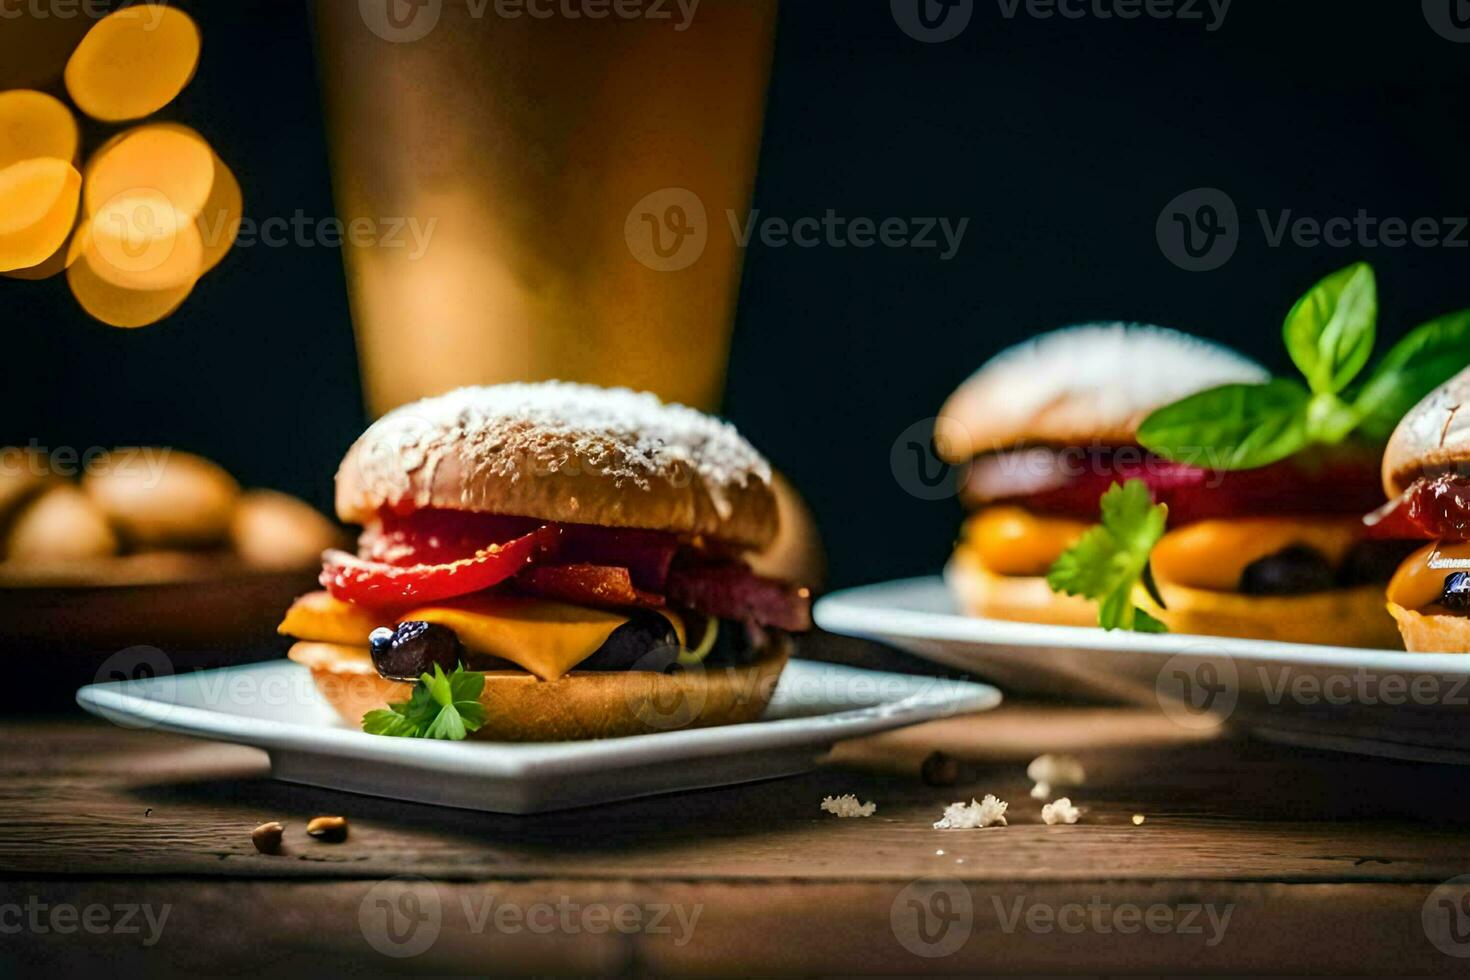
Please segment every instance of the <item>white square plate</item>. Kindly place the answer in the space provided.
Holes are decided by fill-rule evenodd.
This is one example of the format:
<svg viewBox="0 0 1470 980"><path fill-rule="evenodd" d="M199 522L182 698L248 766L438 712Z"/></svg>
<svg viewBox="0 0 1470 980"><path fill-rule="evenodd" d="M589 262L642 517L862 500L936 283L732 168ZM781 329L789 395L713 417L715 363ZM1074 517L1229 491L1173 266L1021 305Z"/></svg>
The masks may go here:
<svg viewBox="0 0 1470 980"><path fill-rule="evenodd" d="M806 771L837 741L943 717L993 708L1002 700L996 688L977 683L863 670L805 660L791 660L762 719L754 723L602 740L555 743L452 742L372 736L344 725L318 692L306 667L283 661L85 686L76 697L85 710L127 727L144 727L263 748L270 755L272 774L278 779L364 794L497 812L530 813L763 779Z"/></svg>
<svg viewBox="0 0 1470 980"><path fill-rule="evenodd" d="M1183 634L1149 634L993 620L958 613L940 577L896 581L836 592L820 599L813 610L817 624L830 632L882 641L936 662L966 670L1015 691L1100 698L1158 705L1182 726L1198 729L1239 724L1273 740L1406 759L1470 764L1470 656L1361 649Z"/></svg>

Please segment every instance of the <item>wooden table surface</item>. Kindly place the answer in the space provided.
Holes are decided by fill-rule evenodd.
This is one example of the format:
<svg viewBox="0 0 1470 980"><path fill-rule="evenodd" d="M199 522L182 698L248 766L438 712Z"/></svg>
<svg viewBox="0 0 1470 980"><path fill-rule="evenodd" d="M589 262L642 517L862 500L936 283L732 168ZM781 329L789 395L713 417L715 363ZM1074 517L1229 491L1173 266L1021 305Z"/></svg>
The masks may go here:
<svg viewBox="0 0 1470 980"><path fill-rule="evenodd" d="M457 811L281 784L269 779L264 753L67 716L0 721L0 974L83 967L177 973L435 972L772 973L1070 972L1451 973L1470 963L1470 904L1463 886L1435 887L1470 870L1470 772L1458 768L1360 759L1182 730L1162 716L1141 709L1013 705L989 714L950 719L843 745L809 776L526 818ZM1076 826L1044 826L1023 772L1028 760L1042 751L1071 751L1087 766L1088 782L1070 794L1086 812ZM931 829L946 803L991 792L1010 802L1009 827L957 832ZM938 749L963 761L958 785L933 788L917 777L921 759ZM818 810L822 796L847 792L879 804L870 819L837 819ZM350 839L334 846L307 838L303 823L318 813L348 816ZM287 823L284 855L257 854L249 831L268 818Z"/></svg>

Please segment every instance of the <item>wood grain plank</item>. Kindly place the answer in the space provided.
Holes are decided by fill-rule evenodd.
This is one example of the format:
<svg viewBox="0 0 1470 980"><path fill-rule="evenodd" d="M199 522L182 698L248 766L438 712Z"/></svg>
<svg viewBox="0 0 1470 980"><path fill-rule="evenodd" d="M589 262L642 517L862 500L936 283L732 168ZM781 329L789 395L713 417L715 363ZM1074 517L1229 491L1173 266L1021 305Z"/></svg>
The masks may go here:
<svg viewBox="0 0 1470 980"><path fill-rule="evenodd" d="M0 945L0 972L172 976L328 973L332 976L408 971L433 974L767 975L1044 972L1399 975L1456 972L1465 962L1433 944L1423 923L1429 886L1400 884L1266 884L1227 882L1012 883L956 885L877 882L650 883L553 879L535 882L258 882L142 879L82 882L50 880L0 882L0 907L40 908L39 929L29 924ZM123 906L146 906L162 929L151 931L144 913L133 916L139 932L53 929L49 911L63 905L104 907L108 925L119 922ZM942 887L969 915L931 903ZM929 915L927 934L917 932L918 913Z"/></svg>
<svg viewBox="0 0 1470 980"><path fill-rule="evenodd" d="M220 875L241 878L378 878L405 873L452 880L790 881L891 882L940 873L970 882L1229 881L1285 882L1439 882L1470 869L1470 842L1461 808L1470 775L1454 767L1381 762L1256 743L1202 739L1153 714L1134 710L1019 706L844 744L823 770L791 779L532 817L516 817L442 809L272 782L262 752L85 722L7 722L0 726L8 751L0 754L0 876ZM1042 750L1075 750L1089 769L1089 783L1071 794L1088 812L1076 827L1043 827L1023 773L1026 761ZM1011 802L1011 827L971 832L941 832L930 827L947 801L994 792ZM916 776L922 757L937 747L964 761L960 786L926 787ZM878 814L870 819L838 820L817 810L821 797L846 791L879 802ZM353 825L350 840L334 847L306 839L303 822L317 813L344 813ZM249 842L249 829L267 818L288 823L286 855L259 856ZM1141 828L1129 821L1134 812L1147 815Z"/></svg>

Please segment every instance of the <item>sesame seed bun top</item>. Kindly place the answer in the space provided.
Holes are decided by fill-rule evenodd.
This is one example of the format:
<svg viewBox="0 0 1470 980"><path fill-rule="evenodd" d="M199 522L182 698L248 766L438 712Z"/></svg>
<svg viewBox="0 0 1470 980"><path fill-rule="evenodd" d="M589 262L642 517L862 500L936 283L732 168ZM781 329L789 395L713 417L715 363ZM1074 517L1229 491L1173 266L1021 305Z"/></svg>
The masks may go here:
<svg viewBox="0 0 1470 980"><path fill-rule="evenodd" d="M981 454L1025 444L1072 445L1126 445L1134 442L1139 424L1156 409L1203 390L1227 383L1262 383L1270 377L1263 367L1226 347L1165 328L1118 322L1071 327L1046 333L997 354L960 385L942 407L935 429L935 449L950 463L960 463Z"/></svg>
<svg viewBox="0 0 1470 980"><path fill-rule="evenodd" d="M373 424L349 450L336 476L336 509L341 520L366 524L382 507L402 511L433 507L616 527L645 528L708 537L746 548L764 548L776 535L778 520L769 464L730 424L681 405L664 404L653 394L559 382L463 388L396 408Z"/></svg>

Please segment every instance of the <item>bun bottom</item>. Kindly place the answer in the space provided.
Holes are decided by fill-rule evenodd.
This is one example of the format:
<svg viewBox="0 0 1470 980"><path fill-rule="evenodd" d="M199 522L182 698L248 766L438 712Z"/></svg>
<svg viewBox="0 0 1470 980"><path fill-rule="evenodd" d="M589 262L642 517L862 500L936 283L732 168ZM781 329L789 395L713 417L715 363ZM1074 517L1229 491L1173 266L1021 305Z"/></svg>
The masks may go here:
<svg viewBox="0 0 1470 980"><path fill-rule="evenodd" d="M1044 577L1000 575L986 568L970 555L958 552L945 568L944 579L962 611L968 615L1001 620L1075 626L1098 626L1098 616L1095 604L1088 600L1052 592Z"/></svg>
<svg viewBox="0 0 1470 980"><path fill-rule="evenodd" d="M1396 621L1406 649L1412 652L1470 653L1470 616L1425 614L1390 602L1387 609Z"/></svg>
<svg viewBox="0 0 1470 980"><path fill-rule="evenodd" d="M1299 596L1262 597L1195 589L1160 581L1159 588L1169 608L1161 610L1140 591L1137 602L1176 633L1368 648L1397 648L1400 633L1385 608L1384 590L1378 585ZM961 610L971 616L1054 625L1097 627L1097 606L1089 600L1052 593L1044 577L1002 576L985 568L971 556L958 552L946 567L944 577ZM1470 621L1463 628L1470 643Z"/></svg>
<svg viewBox="0 0 1470 980"><path fill-rule="evenodd" d="M480 699L487 721L469 738L494 741L561 741L616 737L747 722L756 719L767 706L794 645L788 636L775 634L771 650L758 661L744 666L686 670L673 674L638 671L576 671L549 683L521 671L488 671ZM323 643L298 642L290 649L289 658L310 668L315 685L346 723L357 729L367 711L383 708L390 702L408 701L413 685L379 677L366 648Z"/></svg>
<svg viewBox="0 0 1470 980"><path fill-rule="evenodd" d="M1397 647L1399 636L1393 620L1386 609L1383 587L1374 585L1294 596L1254 596L1190 588L1165 581L1157 582L1168 609L1161 609L1142 595L1139 603L1175 633L1212 635L1285 642L1382 649Z"/></svg>

